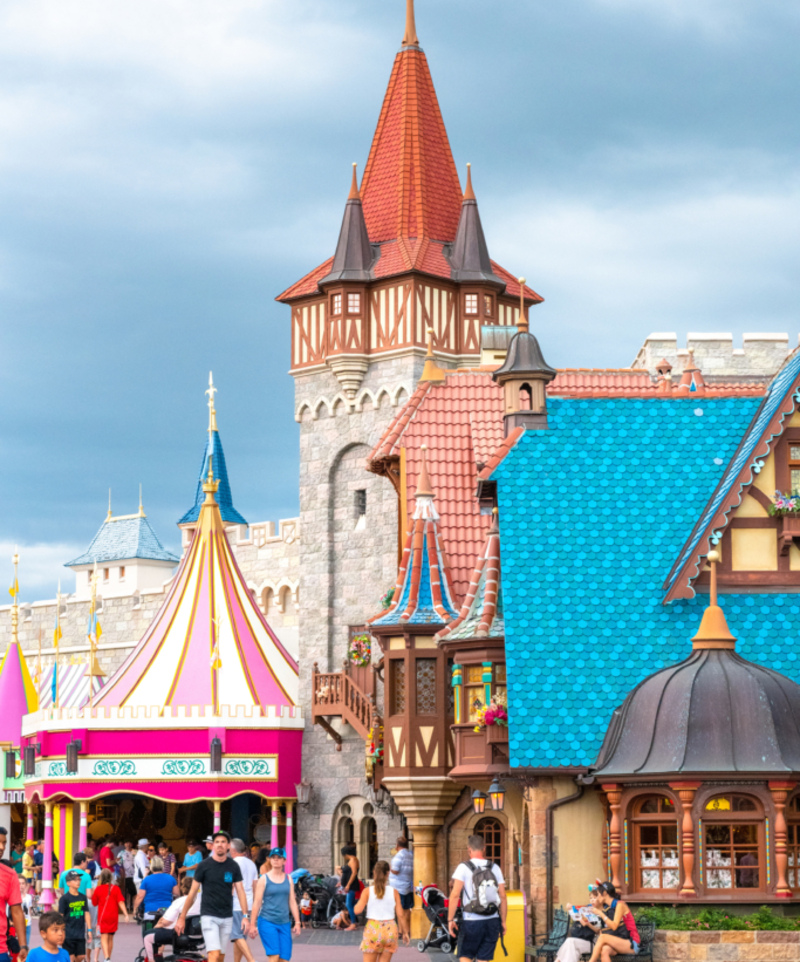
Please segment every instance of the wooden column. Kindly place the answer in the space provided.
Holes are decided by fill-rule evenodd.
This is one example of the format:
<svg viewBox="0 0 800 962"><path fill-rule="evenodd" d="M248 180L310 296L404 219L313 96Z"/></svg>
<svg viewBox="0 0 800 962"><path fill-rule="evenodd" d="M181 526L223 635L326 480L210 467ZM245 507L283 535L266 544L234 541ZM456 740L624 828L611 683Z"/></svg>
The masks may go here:
<svg viewBox="0 0 800 962"><path fill-rule="evenodd" d="M791 899L793 893L787 882L788 857L787 852L787 826L785 816L785 805L789 792L794 788L796 783L772 781L767 783L772 795L776 811L774 830L776 874L775 896Z"/></svg>
<svg viewBox="0 0 800 962"><path fill-rule="evenodd" d="M682 804L683 814L681 826L681 855L683 871L683 883L678 895L682 898L695 898L697 894L694 883L695 843L695 822L693 812L693 805L695 794L701 783L697 782L684 782L669 785L677 792Z"/></svg>
<svg viewBox="0 0 800 962"><path fill-rule="evenodd" d="M621 871L623 859L622 842L622 820L620 810L620 804L622 792L622 786L615 784L602 785L602 789L606 793L611 811L610 834L610 849L611 881L617 890L622 892L622 884Z"/></svg>

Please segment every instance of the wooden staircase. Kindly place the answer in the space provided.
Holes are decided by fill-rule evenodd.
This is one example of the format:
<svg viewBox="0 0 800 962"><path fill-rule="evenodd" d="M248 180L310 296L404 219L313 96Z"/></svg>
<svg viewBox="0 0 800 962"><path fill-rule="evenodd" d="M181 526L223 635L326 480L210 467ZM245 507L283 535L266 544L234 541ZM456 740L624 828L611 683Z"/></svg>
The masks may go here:
<svg viewBox="0 0 800 962"><path fill-rule="evenodd" d="M350 725L366 741L370 736L370 731L382 723L376 706L374 672L371 667L359 668L346 663L343 670L335 672L321 672L315 662L312 677L312 721L322 727L337 743L337 750L341 750L342 738L329 722L332 717L339 717Z"/></svg>

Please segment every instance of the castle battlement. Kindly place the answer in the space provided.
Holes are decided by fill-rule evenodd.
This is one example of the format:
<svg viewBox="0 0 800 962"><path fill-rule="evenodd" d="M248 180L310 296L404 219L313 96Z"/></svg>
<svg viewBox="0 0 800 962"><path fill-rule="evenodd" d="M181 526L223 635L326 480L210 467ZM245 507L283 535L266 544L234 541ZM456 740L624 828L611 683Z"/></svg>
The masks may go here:
<svg viewBox="0 0 800 962"><path fill-rule="evenodd" d="M673 366L673 378L681 374L691 354L705 378L713 383L714 378L741 378L747 380L767 381L778 371L791 351L790 340L788 333L747 333L742 336L742 347L735 347L732 333L717 333L691 332L687 334L685 347L679 347L677 334L673 332L655 332L647 337L631 366L636 369L645 369L655 377L657 367L664 358Z"/></svg>

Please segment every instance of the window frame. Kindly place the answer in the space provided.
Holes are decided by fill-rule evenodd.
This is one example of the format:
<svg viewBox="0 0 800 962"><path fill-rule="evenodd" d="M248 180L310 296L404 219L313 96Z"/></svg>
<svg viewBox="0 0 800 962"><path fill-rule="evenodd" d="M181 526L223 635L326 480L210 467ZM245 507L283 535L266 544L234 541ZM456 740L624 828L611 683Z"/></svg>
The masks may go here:
<svg viewBox="0 0 800 962"><path fill-rule="evenodd" d="M464 292L464 312L465 316L474 317L480 317L480 307L479 292ZM475 303L474 310L470 310L469 301L474 298Z"/></svg>
<svg viewBox="0 0 800 962"><path fill-rule="evenodd" d="M348 316L359 316L362 311L362 297L361 292L355 291L348 291L346 297L346 312ZM355 299L357 305L354 309L351 305L351 299Z"/></svg>
<svg viewBox="0 0 800 962"><path fill-rule="evenodd" d="M630 842L630 856L634 879L634 883L630 890L640 894L669 895L677 896L683 884L682 858L681 860L679 806L676 799L669 792L658 790L635 796L628 805L629 819L631 825ZM639 829L655 826L659 828L659 866L644 866L641 862L641 850L654 847L651 845L642 845ZM677 870L678 882L676 887L645 887L641 878L645 870L655 870L659 872L659 878L662 883L664 872L673 869ZM663 849L669 846L662 841L661 828L665 826L674 826L676 831L675 851L678 857L678 866L663 866ZM671 801L673 806L673 811L641 812L642 805L647 801L654 798Z"/></svg>
<svg viewBox="0 0 800 962"><path fill-rule="evenodd" d="M499 867L505 878L503 866L505 861L506 827L500 820L493 815L486 814L480 817L470 831L470 834L480 835L484 840L486 845L485 856ZM493 834L496 834L496 840L489 842L480 828L485 824L490 824ZM490 852L496 847L496 858Z"/></svg>
<svg viewBox="0 0 800 962"><path fill-rule="evenodd" d="M793 892L800 893L800 794L796 794L787 801L785 808L785 818L787 826L787 840L786 844L787 854L787 883ZM793 829L794 830L795 842L789 841ZM793 865L790 860L793 854L795 860ZM795 885L790 882L793 874Z"/></svg>
<svg viewBox="0 0 800 962"><path fill-rule="evenodd" d="M330 294L329 314L333 317L338 317L342 315L343 301L343 294L340 292Z"/></svg>
<svg viewBox="0 0 800 962"><path fill-rule="evenodd" d="M771 887L767 882L767 860L765 826L767 814L763 800L758 797L735 789L712 791L699 800L696 808L702 855L702 892L705 897L746 898L751 895L767 893ZM757 866L746 866L758 871L758 885L753 887L740 887L735 884L737 868L735 858L737 848L750 850L752 846L734 843L733 838L733 828L745 825L755 825L756 831ZM729 826L731 841L724 847L731 855L731 866L708 866L708 855L707 828L716 825ZM751 811L733 811L733 800L731 810L708 811L706 806L715 799L725 797L746 799L754 804L755 809ZM726 888L711 887L708 883L709 869L713 871L730 870L732 885Z"/></svg>

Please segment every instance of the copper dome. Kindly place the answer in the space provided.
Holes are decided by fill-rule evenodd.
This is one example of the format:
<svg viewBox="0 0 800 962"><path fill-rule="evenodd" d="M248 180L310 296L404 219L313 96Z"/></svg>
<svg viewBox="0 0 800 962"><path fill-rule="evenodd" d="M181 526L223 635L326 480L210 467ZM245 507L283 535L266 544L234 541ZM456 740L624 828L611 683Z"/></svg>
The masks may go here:
<svg viewBox="0 0 800 962"><path fill-rule="evenodd" d="M782 674L741 658L731 647L696 646L691 655L682 662L652 674L631 691L622 705L614 711L594 770L598 777L669 775L680 773L748 773L783 774L800 771L800 686Z"/></svg>

